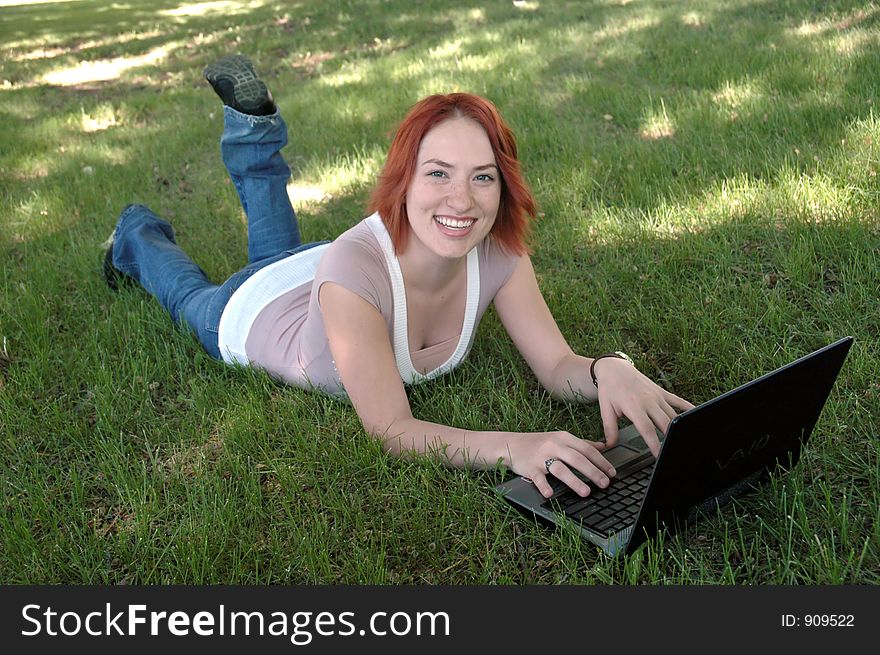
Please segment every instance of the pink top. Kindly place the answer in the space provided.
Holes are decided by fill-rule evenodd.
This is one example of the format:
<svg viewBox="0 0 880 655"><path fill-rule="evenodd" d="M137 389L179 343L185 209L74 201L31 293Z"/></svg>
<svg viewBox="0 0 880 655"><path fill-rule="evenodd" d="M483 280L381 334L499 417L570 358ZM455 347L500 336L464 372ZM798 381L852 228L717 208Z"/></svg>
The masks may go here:
<svg viewBox="0 0 880 655"><path fill-rule="evenodd" d="M262 269L237 290L223 314L220 330L221 351L226 361L244 363L261 368L285 383L319 390L337 397L347 398L330 351L318 298L321 286L326 282L333 282L355 293L376 308L385 320L402 380L407 384L417 383L448 372L463 360L470 348L478 323L496 294L513 272L519 258L507 254L489 237L468 253L468 290L463 324L459 336L411 353L408 346L405 290L398 262L392 251L390 237L377 214L363 220L342 234L331 245L305 251ZM236 352L234 337L234 329L243 334L244 356ZM284 287L283 279L290 279L295 286ZM266 294L267 285L279 288Z"/></svg>

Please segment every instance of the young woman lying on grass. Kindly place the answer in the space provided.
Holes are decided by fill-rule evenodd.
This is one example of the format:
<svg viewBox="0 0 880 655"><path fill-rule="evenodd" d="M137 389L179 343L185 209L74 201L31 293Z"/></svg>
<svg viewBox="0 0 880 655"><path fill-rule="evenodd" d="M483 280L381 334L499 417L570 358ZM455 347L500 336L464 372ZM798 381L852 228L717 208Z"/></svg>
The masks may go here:
<svg viewBox="0 0 880 655"><path fill-rule="evenodd" d="M105 258L105 274L111 287L133 279L155 296L175 321L189 326L212 357L261 368L283 382L350 399L366 431L377 437L395 454L414 451L436 455L453 466L485 468L502 464L533 481L544 496L551 496L550 473L583 496L590 488L572 472L576 471L602 488L616 472L600 452L618 441L618 418L630 419L656 456L659 447L656 429L664 432L676 412L693 406L647 379L623 353L607 353L592 359L575 354L562 336L539 290L525 242L529 220L536 214L535 202L521 175L514 135L489 100L465 93L429 96L412 107L397 131L364 219L332 242L301 244L297 220L285 189L291 171L278 151L287 143L287 128L271 96L247 59L235 54L206 67L205 77L224 102L225 127L221 142L223 159L247 214L249 264L221 285L214 285L176 244L171 226L142 205L131 205L121 213ZM403 385L430 380L455 368L468 353L480 319L492 301L507 332L543 386L560 399L599 402L607 443L593 443L562 431L531 433L465 430L413 417Z"/></svg>

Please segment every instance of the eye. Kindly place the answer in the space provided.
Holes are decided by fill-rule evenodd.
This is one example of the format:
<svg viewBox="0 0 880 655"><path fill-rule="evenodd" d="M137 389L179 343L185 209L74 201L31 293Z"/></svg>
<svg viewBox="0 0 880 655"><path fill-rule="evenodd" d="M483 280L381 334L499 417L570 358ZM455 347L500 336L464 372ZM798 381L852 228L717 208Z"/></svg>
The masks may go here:
<svg viewBox="0 0 880 655"><path fill-rule="evenodd" d="M442 178L446 177L446 173L444 171L440 170L433 170L428 173L428 176L438 178Z"/></svg>
<svg viewBox="0 0 880 655"><path fill-rule="evenodd" d="M480 174L475 177L474 179L479 182L491 182L495 179L492 175L483 173L485 174Z"/></svg>

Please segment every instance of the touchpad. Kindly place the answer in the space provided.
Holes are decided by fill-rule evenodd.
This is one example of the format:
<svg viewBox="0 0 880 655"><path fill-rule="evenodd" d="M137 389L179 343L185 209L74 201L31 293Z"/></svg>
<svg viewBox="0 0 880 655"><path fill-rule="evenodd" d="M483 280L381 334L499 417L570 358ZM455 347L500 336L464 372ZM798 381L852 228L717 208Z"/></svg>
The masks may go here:
<svg viewBox="0 0 880 655"><path fill-rule="evenodd" d="M602 452L602 454L615 468L620 468L625 464L640 457L641 453L624 445L620 445Z"/></svg>
<svg viewBox="0 0 880 655"><path fill-rule="evenodd" d="M641 452L648 452L649 449L644 439L638 432L634 425L630 425L619 431L619 444L624 445ZM656 430L657 439L661 442L665 439L665 435L661 431Z"/></svg>

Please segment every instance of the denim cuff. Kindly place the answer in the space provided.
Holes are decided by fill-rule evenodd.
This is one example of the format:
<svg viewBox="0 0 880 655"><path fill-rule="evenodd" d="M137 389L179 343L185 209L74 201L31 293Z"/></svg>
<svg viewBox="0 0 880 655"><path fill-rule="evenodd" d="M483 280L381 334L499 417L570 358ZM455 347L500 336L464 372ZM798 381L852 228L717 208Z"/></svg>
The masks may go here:
<svg viewBox="0 0 880 655"><path fill-rule="evenodd" d="M280 109L276 108L276 110L273 114L261 116L257 116L241 112L227 105L224 105L224 112L225 120L240 123L247 123L252 126L268 123L275 125L280 118Z"/></svg>

